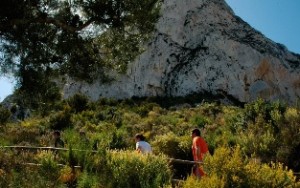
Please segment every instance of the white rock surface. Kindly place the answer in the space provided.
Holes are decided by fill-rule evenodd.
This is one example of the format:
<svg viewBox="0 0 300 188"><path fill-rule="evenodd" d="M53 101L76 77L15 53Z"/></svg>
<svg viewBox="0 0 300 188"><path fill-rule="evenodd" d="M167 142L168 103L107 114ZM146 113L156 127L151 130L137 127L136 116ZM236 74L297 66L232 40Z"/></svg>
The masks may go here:
<svg viewBox="0 0 300 188"><path fill-rule="evenodd" d="M183 96L195 93L210 93L214 95L219 95L242 102L252 101L259 97L269 100L281 99L293 104L300 96L300 55L290 52L282 45L268 39L234 14L230 7L222 0L165 0L162 9L162 15L157 24L157 30L152 41L147 45L147 50L132 63L125 75L115 75L116 81L110 84L102 84L99 80L92 84L81 83L69 80L64 88L64 96L68 97L78 92L85 94L94 100L104 97L121 99L123 98L153 96Z"/></svg>

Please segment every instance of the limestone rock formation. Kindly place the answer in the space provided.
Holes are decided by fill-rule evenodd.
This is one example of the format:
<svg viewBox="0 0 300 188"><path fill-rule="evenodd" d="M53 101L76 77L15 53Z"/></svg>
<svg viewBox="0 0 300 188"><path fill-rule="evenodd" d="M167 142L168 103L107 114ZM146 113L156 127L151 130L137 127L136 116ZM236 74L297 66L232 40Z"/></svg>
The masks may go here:
<svg viewBox="0 0 300 188"><path fill-rule="evenodd" d="M213 95L221 95L229 99L234 99L241 102L247 102L252 101L259 97L269 100L281 99L293 104L300 96L300 55L290 52L282 45L272 41L254 29L235 14L224 0L164 0L162 8L162 15L157 24L157 28L152 41L146 46L146 51L133 62L125 75L115 75L116 81L109 84L103 84L97 81L93 84L68 81L64 88L65 98L77 92L85 94L95 100L101 97L123 98L153 96L183 96L194 93L209 93Z"/></svg>

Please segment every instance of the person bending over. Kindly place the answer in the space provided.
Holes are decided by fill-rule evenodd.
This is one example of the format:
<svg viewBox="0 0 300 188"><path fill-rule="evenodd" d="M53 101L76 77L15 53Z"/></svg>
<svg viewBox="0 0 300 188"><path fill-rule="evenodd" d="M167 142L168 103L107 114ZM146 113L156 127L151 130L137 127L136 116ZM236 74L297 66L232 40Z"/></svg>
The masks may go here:
<svg viewBox="0 0 300 188"><path fill-rule="evenodd" d="M137 134L135 135L136 147L136 151L138 151L140 153L144 154L148 153L152 153L152 148L150 144L149 143L145 141L145 137L141 134Z"/></svg>

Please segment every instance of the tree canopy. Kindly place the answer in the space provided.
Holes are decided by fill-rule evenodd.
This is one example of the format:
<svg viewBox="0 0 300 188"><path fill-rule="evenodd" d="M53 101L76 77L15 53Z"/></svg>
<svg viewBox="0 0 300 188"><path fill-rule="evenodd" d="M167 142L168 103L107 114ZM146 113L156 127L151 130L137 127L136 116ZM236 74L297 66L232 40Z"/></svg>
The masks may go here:
<svg viewBox="0 0 300 188"><path fill-rule="evenodd" d="M90 82L97 78L107 79L105 72L111 68L120 72L126 70L127 64L133 60L136 56L142 52L142 45L151 35L154 30L154 25L159 16L160 4L160 0L2 0L0 3L0 63L1 73L12 73L18 78L19 82L20 90L25 93L36 92L48 83L54 75L66 75Z"/></svg>

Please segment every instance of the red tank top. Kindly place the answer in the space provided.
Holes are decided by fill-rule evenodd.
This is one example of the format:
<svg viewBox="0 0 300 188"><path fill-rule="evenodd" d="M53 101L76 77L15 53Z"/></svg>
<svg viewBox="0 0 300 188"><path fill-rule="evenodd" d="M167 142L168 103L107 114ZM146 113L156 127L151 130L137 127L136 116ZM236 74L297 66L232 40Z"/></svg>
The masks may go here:
<svg viewBox="0 0 300 188"><path fill-rule="evenodd" d="M208 152L208 146L204 139L201 137L198 136L193 138L192 151L194 161L203 160L203 156ZM196 148L200 149L200 153L197 154L196 152Z"/></svg>

